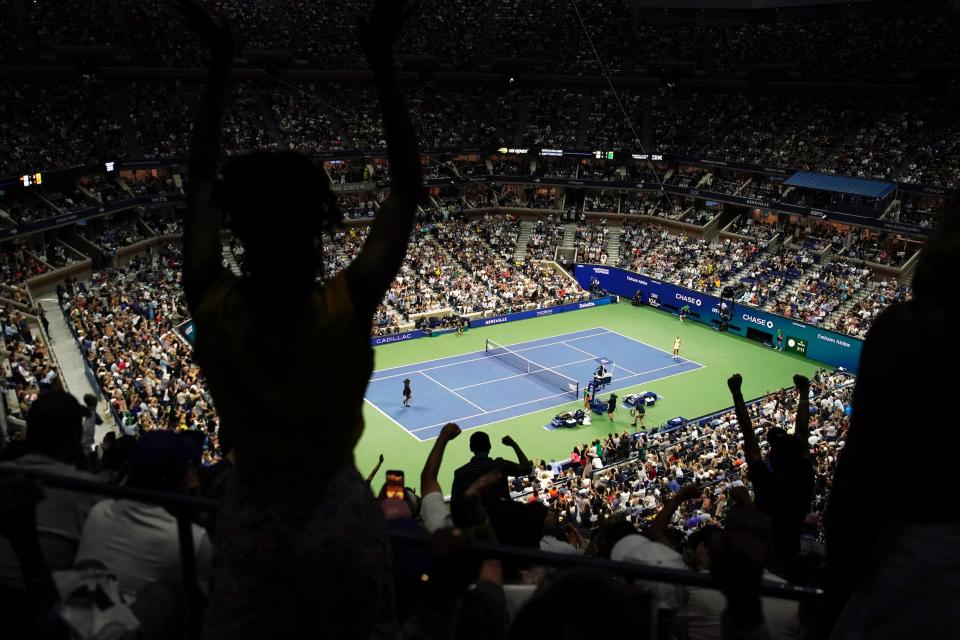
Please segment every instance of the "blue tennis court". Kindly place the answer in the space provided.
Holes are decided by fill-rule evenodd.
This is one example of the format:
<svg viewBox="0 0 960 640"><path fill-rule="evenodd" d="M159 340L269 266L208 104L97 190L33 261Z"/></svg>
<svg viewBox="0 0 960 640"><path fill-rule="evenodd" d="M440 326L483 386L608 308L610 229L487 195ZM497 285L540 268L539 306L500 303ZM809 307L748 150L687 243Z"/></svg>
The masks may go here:
<svg viewBox="0 0 960 640"><path fill-rule="evenodd" d="M682 358L673 359L671 353L601 327L525 342L506 345L507 350L485 351L486 342L478 344L479 351L375 372L367 388L366 399L373 407L421 442L436 438L444 424L453 421L466 430L577 401L573 392L564 382L578 381L583 390L596 368L596 358L610 358L615 364L613 382L602 390L602 394L703 368L701 364ZM412 407L402 406L403 378L411 379ZM523 358L537 364L532 373L520 367Z"/></svg>

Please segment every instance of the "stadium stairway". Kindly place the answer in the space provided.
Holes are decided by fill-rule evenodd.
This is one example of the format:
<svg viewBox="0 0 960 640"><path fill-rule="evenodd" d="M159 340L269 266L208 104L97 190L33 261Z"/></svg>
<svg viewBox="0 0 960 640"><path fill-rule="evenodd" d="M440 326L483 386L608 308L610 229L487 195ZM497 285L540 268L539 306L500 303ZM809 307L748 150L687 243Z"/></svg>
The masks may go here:
<svg viewBox="0 0 960 640"><path fill-rule="evenodd" d="M514 256L514 260L521 261L526 258L527 250L527 244L531 236L536 223L530 220L521 220L521 227Z"/></svg>
<svg viewBox="0 0 960 640"><path fill-rule="evenodd" d="M564 234L563 239L559 246L560 249L568 250L572 252L575 248L576 223L568 223L563 225Z"/></svg>
<svg viewBox="0 0 960 640"><path fill-rule="evenodd" d="M620 251L620 239L622 232L622 226L618 225L608 225L609 232L607 240L607 253L608 257L607 264L612 265L616 265L619 263Z"/></svg>
<svg viewBox="0 0 960 640"><path fill-rule="evenodd" d="M222 247L222 256L227 266L232 273L237 276L241 276L242 274L241 270L231 249L229 243L225 243L221 245Z"/></svg>
<svg viewBox="0 0 960 640"><path fill-rule="evenodd" d="M50 347L53 352L63 377L62 382L67 390L77 398L82 399L85 394L99 395L86 373L84 362L76 342L67 325L65 317L59 306L55 295L48 295L36 301L44 310L49 323L48 335ZM96 427L95 440L98 444L106 432L114 429L114 422L109 410L109 404L102 399L98 406L98 412L105 423Z"/></svg>

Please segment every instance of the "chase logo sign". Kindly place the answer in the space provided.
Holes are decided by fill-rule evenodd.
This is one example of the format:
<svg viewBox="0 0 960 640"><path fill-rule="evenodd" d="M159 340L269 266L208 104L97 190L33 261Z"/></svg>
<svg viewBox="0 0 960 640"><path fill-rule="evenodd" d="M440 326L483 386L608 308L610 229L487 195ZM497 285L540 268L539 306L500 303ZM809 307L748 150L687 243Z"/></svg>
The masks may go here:
<svg viewBox="0 0 960 640"><path fill-rule="evenodd" d="M771 320L766 320L766 321L760 318L746 313L742 315L743 320L761 326L771 329L774 327L774 322Z"/></svg>
<svg viewBox="0 0 960 640"><path fill-rule="evenodd" d="M674 295L678 300L692 304L698 307L702 306L702 302L700 299L682 294L678 293Z"/></svg>

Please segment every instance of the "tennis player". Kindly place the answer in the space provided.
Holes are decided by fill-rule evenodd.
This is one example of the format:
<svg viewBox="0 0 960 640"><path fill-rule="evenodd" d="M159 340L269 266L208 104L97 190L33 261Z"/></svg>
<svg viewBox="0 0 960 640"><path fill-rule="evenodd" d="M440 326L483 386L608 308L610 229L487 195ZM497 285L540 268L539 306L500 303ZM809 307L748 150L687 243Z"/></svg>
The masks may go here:
<svg viewBox="0 0 960 640"><path fill-rule="evenodd" d="M673 348L672 355L674 359L678 358L681 346L681 339L678 335L675 340Z"/></svg>
<svg viewBox="0 0 960 640"><path fill-rule="evenodd" d="M607 407L607 415L610 422L614 422L614 414L616 409L618 397L613 393L611 393L608 400Z"/></svg>
<svg viewBox="0 0 960 640"><path fill-rule="evenodd" d="M403 379L403 407L410 407L411 395L412 395L411 386L410 387L411 382L410 379Z"/></svg>

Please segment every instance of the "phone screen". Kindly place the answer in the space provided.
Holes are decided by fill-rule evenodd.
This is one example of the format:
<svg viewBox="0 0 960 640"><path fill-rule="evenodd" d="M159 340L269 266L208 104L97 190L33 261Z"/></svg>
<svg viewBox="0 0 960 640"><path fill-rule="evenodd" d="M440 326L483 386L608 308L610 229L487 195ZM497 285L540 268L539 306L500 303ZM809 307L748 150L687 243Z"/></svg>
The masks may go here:
<svg viewBox="0 0 960 640"><path fill-rule="evenodd" d="M404 492L405 483L403 471L395 470L388 470L386 473L386 497L403 499L405 497Z"/></svg>

